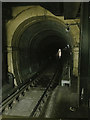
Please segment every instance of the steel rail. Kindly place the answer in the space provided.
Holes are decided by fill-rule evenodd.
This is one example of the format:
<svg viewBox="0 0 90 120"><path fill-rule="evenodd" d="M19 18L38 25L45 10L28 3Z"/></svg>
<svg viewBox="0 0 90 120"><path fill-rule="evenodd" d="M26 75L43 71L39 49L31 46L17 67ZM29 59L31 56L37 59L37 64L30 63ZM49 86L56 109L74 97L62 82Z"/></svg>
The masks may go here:
<svg viewBox="0 0 90 120"><path fill-rule="evenodd" d="M31 77L21 88L18 87L16 91L7 98L1 103L0 102L0 106L2 110L3 111L7 105L10 105L13 101L14 100L19 97L20 94L24 93L25 90L37 79L37 77L41 75L41 74L36 73L36 74ZM34 79L33 77L37 74L37 75ZM32 78L33 78L33 79L32 80Z"/></svg>
<svg viewBox="0 0 90 120"><path fill-rule="evenodd" d="M57 69L53 76L48 85L47 86L47 87L43 93L35 107L29 117L31 117L29 118L33 117L39 106L45 95L47 94L48 90L51 86L54 80L58 73Z"/></svg>

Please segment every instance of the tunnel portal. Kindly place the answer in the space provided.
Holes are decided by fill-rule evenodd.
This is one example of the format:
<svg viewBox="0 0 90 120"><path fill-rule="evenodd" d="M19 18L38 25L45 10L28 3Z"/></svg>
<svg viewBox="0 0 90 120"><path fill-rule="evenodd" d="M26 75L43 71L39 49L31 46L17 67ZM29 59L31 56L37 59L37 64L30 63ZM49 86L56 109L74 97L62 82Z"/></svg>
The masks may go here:
<svg viewBox="0 0 90 120"><path fill-rule="evenodd" d="M55 57L56 54L59 48L63 50L68 44L71 46L72 46L73 42L72 42L73 40L72 35L66 31L66 26L61 22L59 20L52 17L45 16L47 17L41 16L43 17L34 17L33 20L29 19L20 24L16 30L13 36L12 43L13 53L13 63L15 75L18 81L18 82L23 81L25 81L25 79L28 79L31 72L32 73L37 72L40 68L41 67L48 61L49 57ZM33 22L34 21L36 22Z"/></svg>

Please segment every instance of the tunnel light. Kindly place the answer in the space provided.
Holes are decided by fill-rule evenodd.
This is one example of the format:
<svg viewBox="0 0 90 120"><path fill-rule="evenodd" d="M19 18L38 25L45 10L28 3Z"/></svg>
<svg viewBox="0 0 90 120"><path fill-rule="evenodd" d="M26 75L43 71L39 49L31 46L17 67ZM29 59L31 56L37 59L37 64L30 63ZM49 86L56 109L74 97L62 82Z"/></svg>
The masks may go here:
<svg viewBox="0 0 90 120"><path fill-rule="evenodd" d="M59 59L61 56L61 48L60 50L59 48L58 53Z"/></svg>
<svg viewBox="0 0 90 120"><path fill-rule="evenodd" d="M84 88L82 88L81 95L81 100L83 100L84 94Z"/></svg>
<svg viewBox="0 0 90 120"><path fill-rule="evenodd" d="M67 45L68 48L71 46Z"/></svg>
<svg viewBox="0 0 90 120"><path fill-rule="evenodd" d="M66 29L66 32L69 32L70 30L70 28L68 26Z"/></svg>
<svg viewBox="0 0 90 120"><path fill-rule="evenodd" d="M71 109L69 110L73 112L77 110L75 109L77 108L73 107L68 108Z"/></svg>

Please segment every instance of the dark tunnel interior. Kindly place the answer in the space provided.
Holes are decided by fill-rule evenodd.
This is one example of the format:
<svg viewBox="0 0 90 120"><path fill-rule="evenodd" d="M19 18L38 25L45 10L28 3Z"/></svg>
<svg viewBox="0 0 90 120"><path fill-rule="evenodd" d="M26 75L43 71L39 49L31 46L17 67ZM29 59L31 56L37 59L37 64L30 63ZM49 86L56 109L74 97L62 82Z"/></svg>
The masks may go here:
<svg viewBox="0 0 90 120"><path fill-rule="evenodd" d="M36 72L44 66L50 59L54 59L55 60L56 55L58 51L58 49L61 49L62 51L62 57L64 63L67 59L69 53L67 52L69 51L67 48L66 53L68 53L65 57L65 52L63 52L63 49L68 45L72 46L71 45L72 37L70 33L66 32L66 28L63 24L56 20L55 19L46 17L47 18L40 17L36 17L32 20L28 20L21 24L16 31L13 37L12 45L13 47L13 56L14 68L16 74L16 78L19 80L24 81L29 78L32 73ZM36 22L32 24L32 21L33 21L36 20ZM24 26L28 26L25 29L24 28ZM22 25L24 30L22 31ZM14 49L18 49L16 50L14 50ZM19 29L19 33L18 31Z"/></svg>

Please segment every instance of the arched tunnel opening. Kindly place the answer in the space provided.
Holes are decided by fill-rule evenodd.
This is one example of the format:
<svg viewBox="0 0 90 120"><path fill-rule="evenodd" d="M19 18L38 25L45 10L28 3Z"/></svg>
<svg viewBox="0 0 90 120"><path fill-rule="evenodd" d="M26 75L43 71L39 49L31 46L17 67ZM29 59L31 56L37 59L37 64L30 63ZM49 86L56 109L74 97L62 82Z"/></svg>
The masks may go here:
<svg viewBox="0 0 90 120"><path fill-rule="evenodd" d="M15 75L18 81L18 82L23 81L24 81L30 77L29 75L32 73L36 72L40 69L51 59L51 61L55 60L56 59L56 55L58 51L58 49L61 49L62 51L62 56L61 58L63 62L62 64L67 61L70 57L69 58L70 52L70 47L65 50L64 50L67 45L70 45L71 47L72 42L71 42L73 38L72 39L72 35L68 32L65 30L67 29L65 25L63 23L56 19L52 17L36 17L32 20L30 19L25 21L19 26L14 34L12 42L13 50L13 59ZM17 50L15 51L14 49L16 48ZM56 62L58 61L53 61ZM33 22L34 21L36 22Z"/></svg>

